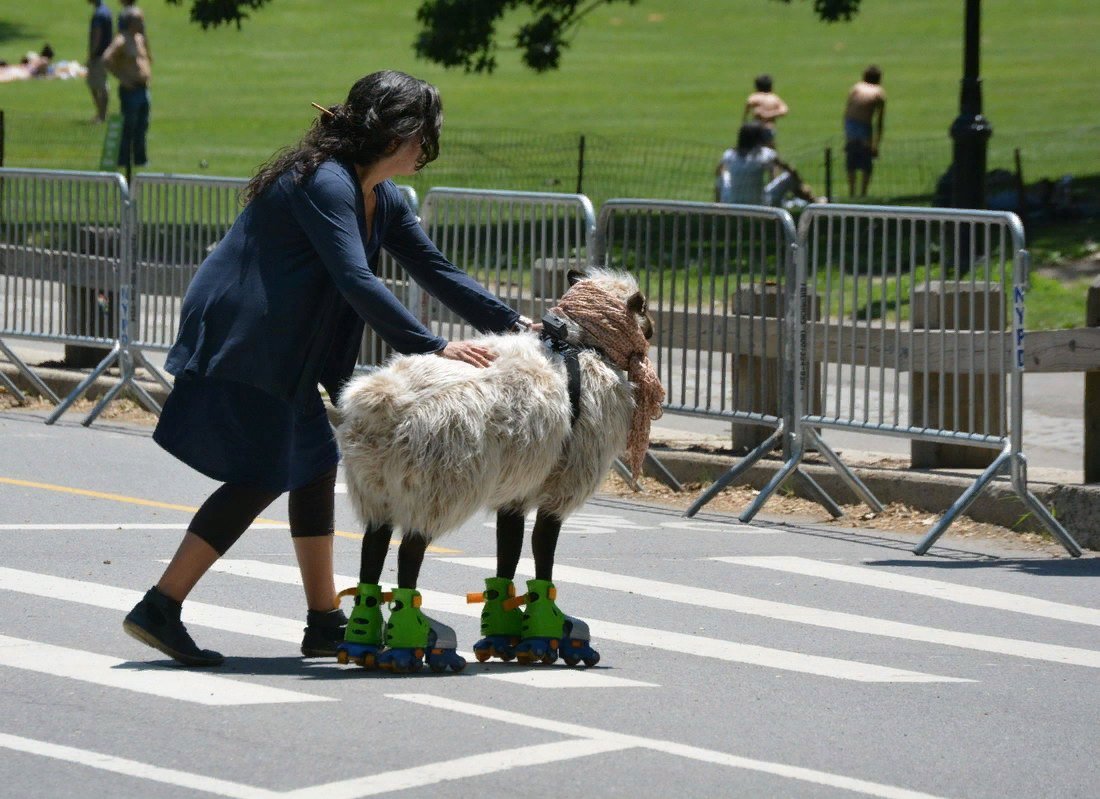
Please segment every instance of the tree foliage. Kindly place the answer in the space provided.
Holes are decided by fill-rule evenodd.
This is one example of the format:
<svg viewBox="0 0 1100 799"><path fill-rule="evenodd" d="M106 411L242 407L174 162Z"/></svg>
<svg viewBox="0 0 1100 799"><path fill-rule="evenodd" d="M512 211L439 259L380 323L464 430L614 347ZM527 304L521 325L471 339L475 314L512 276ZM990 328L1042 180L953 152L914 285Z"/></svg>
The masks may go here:
<svg viewBox="0 0 1100 799"><path fill-rule="evenodd" d="M249 17L249 11L259 9L266 5L271 0L190 0L190 19L206 29L224 24L234 23L239 29L243 20ZM170 5L181 5L184 0L166 0Z"/></svg>
<svg viewBox="0 0 1100 799"><path fill-rule="evenodd" d="M513 40L526 66L537 72L559 69L562 54L584 17L599 6L620 3L635 5L639 0L422 0L417 12L417 20L421 27L414 44L416 55L448 68L460 67L468 72L491 73L497 67L498 36L497 25L507 13L525 9L529 17L519 27ZM190 19L206 29L232 23L239 27L250 11L259 10L272 0L190 0ZM813 8L818 17L826 22L848 21L859 11L861 0L813 0ZM180 5L185 0L167 0L169 4ZM789 4L793 0L777 0Z"/></svg>
<svg viewBox="0 0 1100 799"><path fill-rule="evenodd" d="M614 3L636 4L637 0L545 0L424 0L416 13L421 28L414 45L417 55L448 68L460 67L469 72L491 72L496 68L497 24L507 12L526 7L531 19L521 24L515 35L515 45L521 52L524 64L537 72L558 69L562 51L569 46L569 38L584 17L598 6Z"/></svg>

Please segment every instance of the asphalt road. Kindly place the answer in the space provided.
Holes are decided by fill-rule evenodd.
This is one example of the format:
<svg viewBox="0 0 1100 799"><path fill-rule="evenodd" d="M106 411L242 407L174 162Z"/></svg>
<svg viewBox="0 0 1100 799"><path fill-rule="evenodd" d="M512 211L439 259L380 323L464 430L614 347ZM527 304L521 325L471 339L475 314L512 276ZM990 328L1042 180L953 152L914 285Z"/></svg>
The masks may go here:
<svg viewBox="0 0 1100 799"><path fill-rule="evenodd" d="M563 530L555 576L562 609L589 622L603 661L594 669L471 663L462 674L394 676L297 656L305 609L285 525L285 502L279 501L198 586L184 612L198 644L227 653L223 667L180 669L122 633L122 616L158 576L193 512L214 486L158 450L145 428L100 423L86 430L75 413L49 428L38 414L10 410L0 414L0 789L11 797L358 797L364 796L695 797L1096 797L1100 778L1096 741L1100 704L1100 560L1001 550L991 542L937 548L924 559L909 554L913 540L901 534L849 532L774 519L749 526L712 512L685 521L674 512L608 498L596 498ZM421 571L425 611L457 629L462 650L477 638L479 606L464 604L465 592L479 590L495 556L489 518L479 518L440 542ZM360 546L350 506L338 501L336 560L339 587L354 584Z"/></svg>

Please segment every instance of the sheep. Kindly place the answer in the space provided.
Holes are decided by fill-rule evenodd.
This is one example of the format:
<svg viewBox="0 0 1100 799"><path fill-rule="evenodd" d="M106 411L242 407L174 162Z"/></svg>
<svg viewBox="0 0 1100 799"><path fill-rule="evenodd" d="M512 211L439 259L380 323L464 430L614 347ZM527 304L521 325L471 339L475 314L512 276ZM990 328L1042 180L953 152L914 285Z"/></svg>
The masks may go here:
<svg viewBox="0 0 1100 799"><path fill-rule="evenodd" d="M560 655L569 664L595 665L600 655L589 647L584 623L562 615L554 602L553 561L562 521L592 497L615 457L627 449L630 467L637 474L648 443L649 421L659 416L664 393L645 354L654 328L635 278L625 273L591 269L588 274L569 273L570 289L544 319L544 331L485 336L475 340L495 353L496 359L486 369L430 355L398 356L383 368L350 381L338 398L342 419L337 432L344 460L349 499L365 529L359 586L352 590L356 603L337 659L395 671L419 670L426 649L432 670L461 669L466 663L453 652L454 632L422 615L415 589L426 546L484 509L497 511L498 572L471 601L483 601L482 638L474 647L476 657L551 663ZM520 554L526 513L538 508L531 542L537 571L525 594L516 597L513 581ZM383 595L378 583L394 527L403 531L398 556L398 589ZM579 404L571 401L570 369L579 373ZM391 601L389 622L383 627L380 604Z"/></svg>

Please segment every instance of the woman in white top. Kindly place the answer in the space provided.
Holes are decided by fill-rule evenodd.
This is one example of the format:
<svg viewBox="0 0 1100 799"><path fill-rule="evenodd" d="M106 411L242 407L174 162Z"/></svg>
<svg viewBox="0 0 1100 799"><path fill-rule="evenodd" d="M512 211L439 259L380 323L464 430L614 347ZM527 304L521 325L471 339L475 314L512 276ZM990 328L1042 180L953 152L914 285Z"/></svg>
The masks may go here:
<svg viewBox="0 0 1100 799"><path fill-rule="evenodd" d="M782 194L771 186L781 183L782 174L776 177L776 167L793 176L795 171L780 159L774 149L766 146L767 136L765 128L758 123L750 123L741 126L736 147L725 150L716 169L716 202L756 205L778 204ZM788 181L782 181L782 191L788 188ZM766 184L769 190L765 192Z"/></svg>

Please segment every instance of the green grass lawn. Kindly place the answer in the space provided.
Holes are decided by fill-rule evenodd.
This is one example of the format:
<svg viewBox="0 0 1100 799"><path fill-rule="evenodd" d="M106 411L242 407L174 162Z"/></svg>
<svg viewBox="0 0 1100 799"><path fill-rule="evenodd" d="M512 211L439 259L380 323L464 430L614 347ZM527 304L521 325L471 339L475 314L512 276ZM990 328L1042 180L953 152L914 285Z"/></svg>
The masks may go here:
<svg viewBox="0 0 1100 799"><path fill-rule="evenodd" d="M278 0L237 29L203 31L187 21L186 8L149 0L145 4L154 63L152 168L195 173L203 160L211 174L247 175L274 150L295 140L314 115L309 102L336 103L358 76L386 66L406 70L439 84L444 95L448 131L491 139L503 131L676 141L710 157L699 165L701 185L709 189L713 161L732 140L753 75L768 70L793 111L780 124L780 146L789 152L814 151L827 140L836 141L845 91L869 62L882 64L889 101L882 165L889 164L891 141L947 147L946 131L957 111L963 4L957 0L868 0L854 23L827 25L816 20L807 2L782 4L767 0L642 0L637 6L604 7L589 16L557 72L540 76L522 69L516 52L503 51L498 72L491 76L448 72L413 58L416 0ZM1095 48L1098 13L1094 0L1017 0L984 5L983 64L986 110L995 128L994 153L1024 142L1026 160L1044 171L1100 172L1100 150L1072 135L1035 137L1034 132L1100 127L1100 112L1095 103L1100 67ZM58 166L92 166L99 152L64 146L98 136L83 123L92 113L86 89L79 81L41 81L0 85L0 101L9 125L8 163L56 161ZM0 15L0 55L10 59L49 40L61 58L83 59L89 8L73 0L10 4Z"/></svg>

